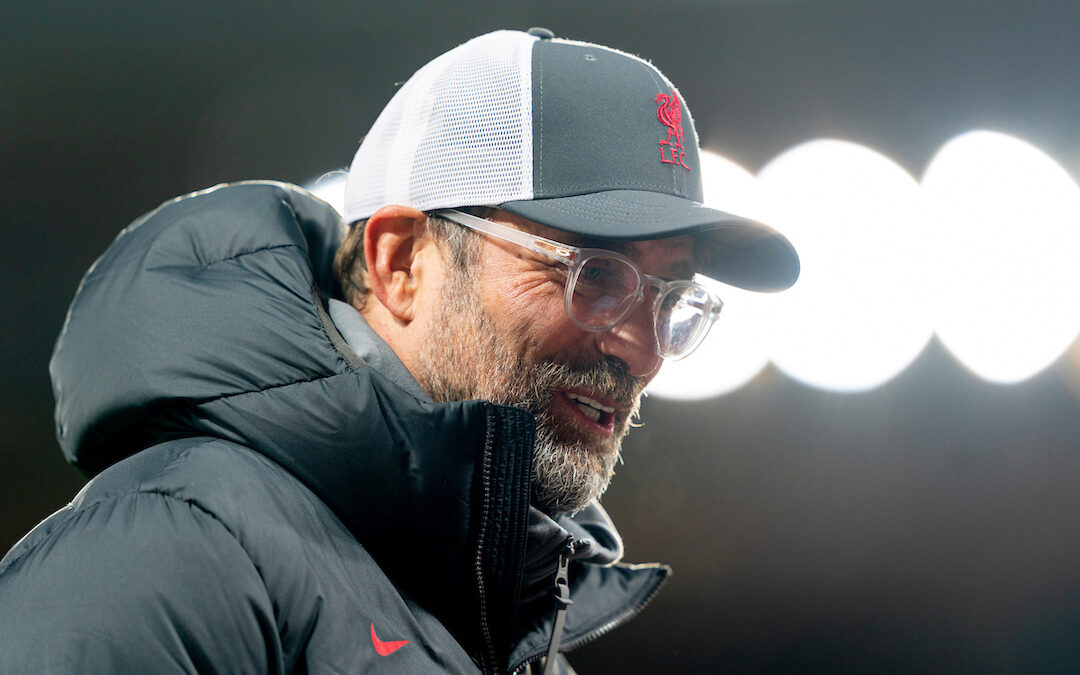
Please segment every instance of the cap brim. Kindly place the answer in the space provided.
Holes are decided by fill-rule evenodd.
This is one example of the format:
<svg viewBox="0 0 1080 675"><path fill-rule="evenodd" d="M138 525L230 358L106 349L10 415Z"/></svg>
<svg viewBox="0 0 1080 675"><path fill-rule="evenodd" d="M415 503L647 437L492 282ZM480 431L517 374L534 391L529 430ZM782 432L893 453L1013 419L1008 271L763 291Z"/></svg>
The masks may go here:
<svg viewBox="0 0 1080 675"><path fill-rule="evenodd" d="M701 273L722 282L752 291L778 291L791 287L799 277L800 263L796 251L786 237L770 227L755 221L704 206L694 201L662 193L634 190L614 190L575 196L508 202L498 205L504 210L532 221L583 236L637 241L693 234L706 249Z"/></svg>

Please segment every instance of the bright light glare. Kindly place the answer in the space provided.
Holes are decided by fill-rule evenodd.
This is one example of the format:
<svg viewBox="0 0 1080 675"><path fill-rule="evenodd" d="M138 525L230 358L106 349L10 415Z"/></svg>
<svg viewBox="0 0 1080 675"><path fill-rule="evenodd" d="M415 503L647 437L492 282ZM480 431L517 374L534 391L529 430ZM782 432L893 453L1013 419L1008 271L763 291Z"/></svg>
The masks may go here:
<svg viewBox="0 0 1080 675"><path fill-rule="evenodd" d="M1026 379L1053 363L1076 338L1080 325L1080 190L1065 170L1037 148L1012 137L988 131L975 131L959 136L941 148L927 169L922 183L936 222L934 248L940 251L934 308L936 328L941 340L956 357L977 374L994 382L1009 383Z"/></svg>
<svg viewBox="0 0 1080 675"><path fill-rule="evenodd" d="M926 261L921 254L925 219L919 185L910 175L888 158L863 146L836 140L815 140L790 149L765 166L757 177L772 213L764 219L789 236L802 258L802 277L792 289L777 296L777 322L773 329L773 357L777 365L792 377L818 388L842 391L863 391L885 383L906 367L924 347L932 332L925 306Z"/></svg>
<svg viewBox="0 0 1080 675"><path fill-rule="evenodd" d="M649 387L650 394L671 399L698 399L721 395L738 388L755 376L769 360L767 338L769 327L767 320L771 296L751 293L699 276L697 280L711 289L725 303L720 316L709 335L692 355L680 361L665 363L659 374ZM700 158L704 185L704 204L718 209L758 219L763 211L756 179L745 169L715 153L702 150Z"/></svg>

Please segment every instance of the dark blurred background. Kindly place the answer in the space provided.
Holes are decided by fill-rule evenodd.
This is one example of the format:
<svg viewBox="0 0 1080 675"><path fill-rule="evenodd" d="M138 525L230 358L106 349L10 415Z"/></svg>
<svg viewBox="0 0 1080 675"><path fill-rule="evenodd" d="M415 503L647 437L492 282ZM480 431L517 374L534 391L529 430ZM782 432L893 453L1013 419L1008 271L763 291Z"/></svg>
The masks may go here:
<svg viewBox="0 0 1080 675"><path fill-rule="evenodd" d="M472 36L501 27L547 26L561 36L596 41L649 57L677 84L694 112L703 145L755 170L777 154L804 140L829 136L862 143L889 156L917 177L941 143L971 128L1002 130L1035 144L1080 178L1080 3L976 1L627 0L531 3L144 3L5 3L0 44L0 225L3 229L2 440L0 459L0 550L72 497L84 480L64 463L53 434L47 360L81 275L125 224L170 197L225 181L262 177L301 182L349 162L359 140L400 82L431 58ZM909 368L884 386L862 394L831 394L801 385L771 367L735 393L691 404L650 398L606 503L625 537L629 559L669 561L677 573L641 618L572 655L579 672L1078 672L1080 663L1080 420L1075 379L1078 347L1049 369L1018 385L998 386L977 379L934 340Z"/></svg>

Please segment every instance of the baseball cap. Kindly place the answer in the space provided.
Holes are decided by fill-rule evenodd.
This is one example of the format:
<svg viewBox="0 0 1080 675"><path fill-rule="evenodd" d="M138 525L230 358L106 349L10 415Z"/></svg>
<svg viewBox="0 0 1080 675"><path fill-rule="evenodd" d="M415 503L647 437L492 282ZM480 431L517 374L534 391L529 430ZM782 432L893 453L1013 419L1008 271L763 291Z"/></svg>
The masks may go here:
<svg viewBox="0 0 1080 675"><path fill-rule="evenodd" d="M479 36L433 59L405 82L380 114L356 153L347 177L343 217L348 224L368 217L384 205L402 203L422 211L473 206L496 206L532 221L581 236L622 240L649 240L693 233L707 251L701 272L719 281L750 290L773 291L790 287L799 276L799 260L793 246L781 233L762 223L704 206L697 134L689 111L676 87L650 62L606 46L555 38L549 30L534 28L526 32L499 31Z"/></svg>

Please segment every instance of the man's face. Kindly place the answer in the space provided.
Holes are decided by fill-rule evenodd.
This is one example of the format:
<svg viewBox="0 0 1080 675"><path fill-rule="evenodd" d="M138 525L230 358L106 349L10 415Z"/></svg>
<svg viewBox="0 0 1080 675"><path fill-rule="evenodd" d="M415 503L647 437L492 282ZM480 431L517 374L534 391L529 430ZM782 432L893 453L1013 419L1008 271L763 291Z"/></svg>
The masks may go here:
<svg viewBox="0 0 1080 675"><path fill-rule="evenodd" d="M418 352L418 381L436 401L482 399L525 408L536 415L537 439L534 449L534 502L549 513L578 511L606 490L620 453L621 443L637 413L643 389L659 370L650 299L642 303L624 322L605 332L588 332L576 326L564 312L565 265L529 250L482 236L478 263L464 270L448 265L428 335ZM667 278L688 278L692 251L689 237L620 245L645 272ZM602 242L581 242L572 236L501 212L492 219L568 244L602 246Z"/></svg>

